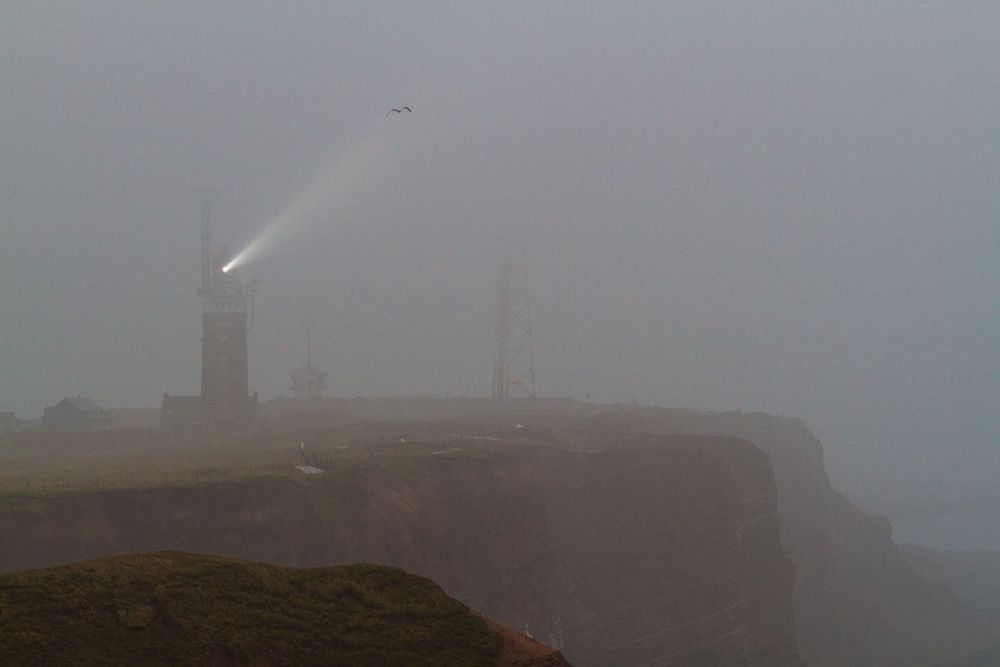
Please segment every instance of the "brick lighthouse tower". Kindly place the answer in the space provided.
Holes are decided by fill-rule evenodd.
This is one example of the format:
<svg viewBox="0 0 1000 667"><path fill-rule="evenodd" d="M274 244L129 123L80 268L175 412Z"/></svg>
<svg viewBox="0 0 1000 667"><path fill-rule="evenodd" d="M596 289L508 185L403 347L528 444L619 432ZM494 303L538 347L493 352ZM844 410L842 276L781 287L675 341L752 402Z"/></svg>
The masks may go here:
<svg viewBox="0 0 1000 667"><path fill-rule="evenodd" d="M202 307L202 339L201 396L181 396L164 393L161 414L161 428L174 430L191 429L226 430L246 428L252 425L256 414L257 394L248 395L248 332L252 328L254 287L241 281L236 268L227 266L231 259L228 249L212 254L210 248L210 205L213 192L204 190L202 200L202 244L201 287L198 291Z"/></svg>
<svg viewBox="0 0 1000 667"><path fill-rule="evenodd" d="M248 315L252 306L252 290L241 282L236 268L222 269L231 260L226 248L209 258L207 278L199 293L202 303L202 356L201 377L202 427L210 429L246 428L253 421L256 405L256 395L250 397L248 389L248 358L247 337L249 326Z"/></svg>

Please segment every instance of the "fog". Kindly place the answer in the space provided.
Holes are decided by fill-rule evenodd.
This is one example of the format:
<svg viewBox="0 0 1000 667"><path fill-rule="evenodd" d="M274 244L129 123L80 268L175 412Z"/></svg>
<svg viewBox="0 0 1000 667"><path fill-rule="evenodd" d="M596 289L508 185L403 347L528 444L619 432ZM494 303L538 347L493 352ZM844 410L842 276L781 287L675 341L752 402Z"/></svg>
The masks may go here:
<svg viewBox="0 0 1000 667"><path fill-rule="evenodd" d="M312 317L315 363L328 372L334 396L487 395L490 389L498 250L507 239L527 249L538 393L597 401L775 413L803 418L824 442L831 473L847 489L917 488L942 494L991 487L1000 457L1000 261L1000 6L994 3L355 3L1 3L0 10L0 408L29 418L66 395L86 394L105 407L158 407L162 392L197 394L200 360L198 189L218 189L213 206L213 241L247 252L239 270L260 283L251 349L251 387L265 399L287 393L292 368L305 362L303 319ZM384 115L404 104L414 112Z"/></svg>

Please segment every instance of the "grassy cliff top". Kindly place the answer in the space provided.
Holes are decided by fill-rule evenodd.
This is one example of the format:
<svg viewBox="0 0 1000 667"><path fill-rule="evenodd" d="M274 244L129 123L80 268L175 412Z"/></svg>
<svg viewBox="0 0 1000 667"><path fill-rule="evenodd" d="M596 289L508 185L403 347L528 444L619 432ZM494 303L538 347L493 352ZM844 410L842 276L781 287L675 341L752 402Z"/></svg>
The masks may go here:
<svg viewBox="0 0 1000 667"><path fill-rule="evenodd" d="M168 552L118 557L0 576L0 665L255 665L260 667L286 665L418 666L423 665L497 665L502 640L488 628L487 623L430 581L393 568L370 565L294 569L214 557Z"/></svg>

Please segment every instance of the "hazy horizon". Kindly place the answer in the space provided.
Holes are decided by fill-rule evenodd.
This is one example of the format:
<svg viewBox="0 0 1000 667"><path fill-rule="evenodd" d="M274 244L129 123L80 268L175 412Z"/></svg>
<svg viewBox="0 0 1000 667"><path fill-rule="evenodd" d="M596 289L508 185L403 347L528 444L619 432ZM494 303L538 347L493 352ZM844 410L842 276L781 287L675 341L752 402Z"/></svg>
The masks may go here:
<svg viewBox="0 0 1000 667"><path fill-rule="evenodd" d="M239 270L259 283L255 328L250 338L251 389L265 399L288 392L291 370L304 362L303 318L313 318L315 364L330 373L330 395L489 394L498 245L509 235L527 248L539 394L717 410L762 411L801 418L823 439L833 474L858 486L998 489L992 473L1000 459L1000 267L1000 45L1000 6L989 3L531 4L373 3L0 3L0 204L0 409L30 418L64 397L83 393L107 407L156 407L162 393L195 394L200 380L198 189L219 189L213 208L213 241L238 251L271 224L268 240ZM406 103L413 114L383 114Z"/></svg>

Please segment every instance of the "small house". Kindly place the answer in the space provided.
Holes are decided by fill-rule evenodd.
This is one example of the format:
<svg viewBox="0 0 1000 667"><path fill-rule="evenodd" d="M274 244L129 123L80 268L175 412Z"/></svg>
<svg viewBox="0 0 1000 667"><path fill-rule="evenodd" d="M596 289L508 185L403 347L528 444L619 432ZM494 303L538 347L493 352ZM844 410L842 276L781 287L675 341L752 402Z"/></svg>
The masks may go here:
<svg viewBox="0 0 1000 667"><path fill-rule="evenodd" d="M74 398L66 398L54 405L46 407L42 419L42 427L47 430L74 431L86 431L107 430L111 429L111 416L98 406L93 400L78 395Z"/></svg>

